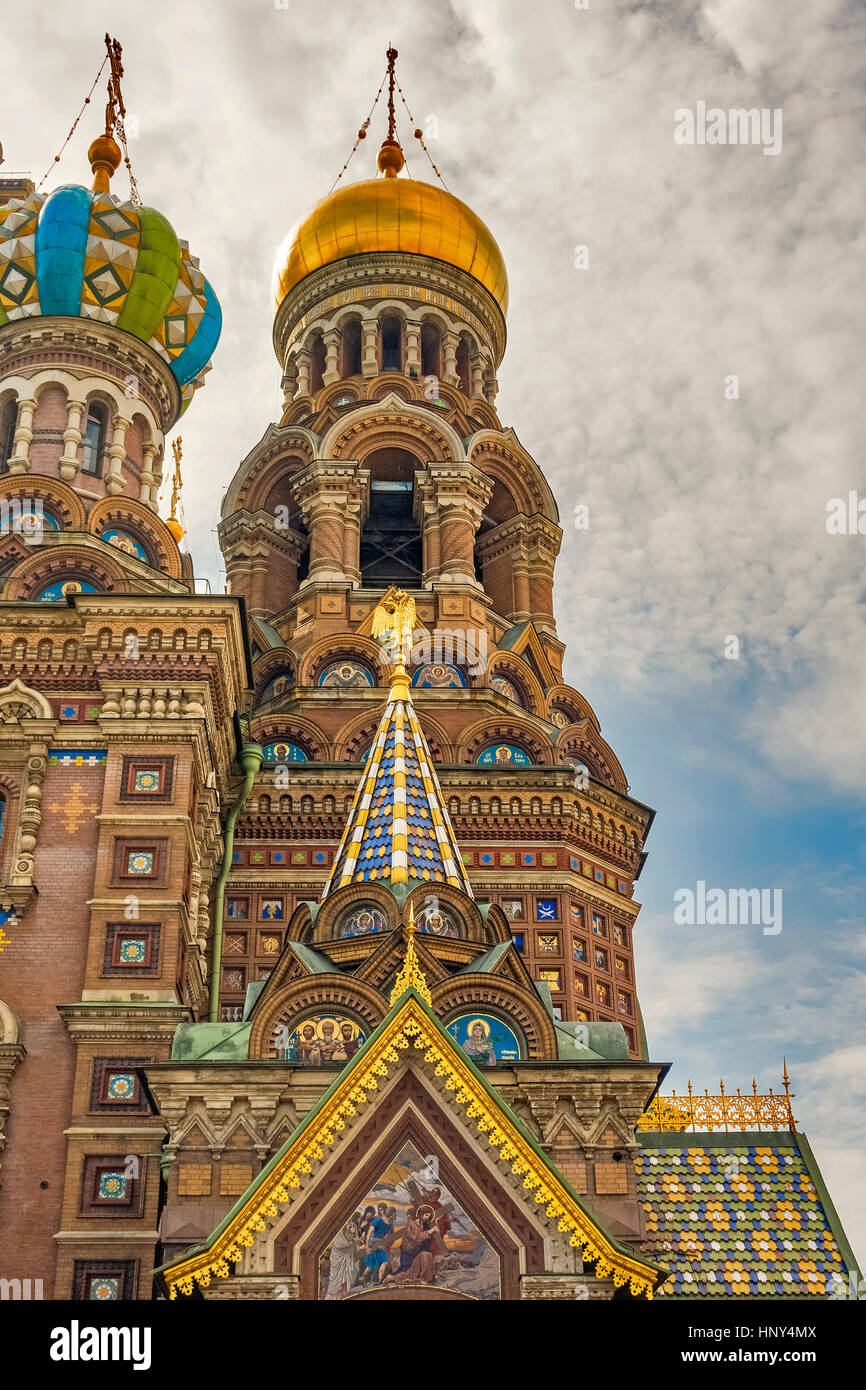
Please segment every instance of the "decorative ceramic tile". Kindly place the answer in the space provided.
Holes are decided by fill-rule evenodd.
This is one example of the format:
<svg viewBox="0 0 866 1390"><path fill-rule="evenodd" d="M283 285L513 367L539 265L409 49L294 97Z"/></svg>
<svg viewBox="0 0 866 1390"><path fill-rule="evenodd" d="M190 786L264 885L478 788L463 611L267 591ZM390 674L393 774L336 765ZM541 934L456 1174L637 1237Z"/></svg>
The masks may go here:
<svg viewBox="0 0 866 1390"><path fill-rule="evenodd" d="M145 961L147 952L147 938L133 938L127 937L120 942L119 951L119 957L122 964L140 964Z"/></svg>
<svg viewBox="0 0 866 1390"><path fill-rule="evenodd" d="M137 850L129 852L127 862L127 873L134 875L149 875L153 873L154 865L154 855L153 851Z"/></svg>
<svg viewBox="0 0 866 1390"><path fill-rule="evenodd" d="M749 1135L711 1136L703 1146L690 1134L664 1148L645 1148L636 1159L638 1190L645 1211L649 1253L673 1273L658 1290L656 1296L696 1298L743 1296L757 1298L827 1297L847 1289L848 1273L820 1198L799 1148L772 1141L748 1143Z"/></svg>
<svg viewBox="0 0 866 1390"><path fill-rule="evenodd" d="M98 1189L99 1200L124 1200L127 1195L127 1180L124 1174L117 1172L103 1172L99 1174Z"/></svg>
<svg viewBox="0 0 866 1390"><path fill-rule="evenodd" d="M135 1074L130 1072L115 1072L109 1074L106 1089L106 1095L109 1100L125 1101L134 1099L136 1081Z"/></svg>

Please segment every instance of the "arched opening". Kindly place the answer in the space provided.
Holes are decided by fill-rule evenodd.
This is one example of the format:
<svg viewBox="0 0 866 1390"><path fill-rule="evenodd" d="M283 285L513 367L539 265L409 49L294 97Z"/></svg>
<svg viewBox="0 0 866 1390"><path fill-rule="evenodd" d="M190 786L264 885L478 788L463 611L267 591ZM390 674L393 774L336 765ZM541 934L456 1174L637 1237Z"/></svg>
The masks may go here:
<svg viewBox="0 0 866 1390"><path fill-rule="evenodd" d="M17 404L15 400L9 400L0 409L0 467L4 473L8 470L8 462L14 451L15 436L17 421Z"/></svg>
<svg viewBox="0 0 866 1390"><path fill-rule="evenodd" d="M480 543L489 532L518 514L518 508L510 491L498 478L494 482L492 494L485 510L477 533L473 554L475 576L493 601L496 611L503 614L511 613L514 605L513 574L512 557L486 554Z"/></svg>
<svg viewBox="0 0 866 1390"><path fill-rule="evenodd" d="M421 370L423 376L434 376L438 378L441 376L441 342L439 330L435 324L428 322L424 322L421 329Z"/></svg>
<svg viewBox="0 0 866 1390"><path fill-rule="evenodd" d="M371 473L370 510L362 528L360 544L360 565L363 583L375 586L401 584L410 588L420 586L423 560L421 532L414 516L413 489L418 460L405 449L386 448L374 452L364 461Z"/></svg>
<svg viewBox="0 0 866 1390"><path fill-rule="evenodd" d="M380 322L380 363L382 371L394 370L398 371L402 370L403 361L402 344L402 321L395 315L389 315L382 318Z"/></svg>
<svg viewBox="0 0 866 1390"><path fill-rule="evenodd" d="M326 369L326 353L323 336L319 335L314 338L311 348L310 391L313 396L320 391L324 384L324 373Z"/></svg>
<svg viewBox="0 0 866 1390"><path fill-rule="evenodd" d="M470 348L466 338L461 335L456 354L456 369L458 374L460 390L467 396L471 394Z"/></svg>
<svg viewBox="0 0 866 1390"><path fill-rule="evenodd" d="M346 322L343 326L341 340L341 377L345 377L361 375L362 369L362 332L360 319L354 318Z"/></svg>
<svg viewBox="0 0 866 1390"><path fill-rule="evenodd" d="M82 471L96 476L99 472L106 442L108 419L107 409L101 402L92 402L88 408L83 439Z"/></svg>

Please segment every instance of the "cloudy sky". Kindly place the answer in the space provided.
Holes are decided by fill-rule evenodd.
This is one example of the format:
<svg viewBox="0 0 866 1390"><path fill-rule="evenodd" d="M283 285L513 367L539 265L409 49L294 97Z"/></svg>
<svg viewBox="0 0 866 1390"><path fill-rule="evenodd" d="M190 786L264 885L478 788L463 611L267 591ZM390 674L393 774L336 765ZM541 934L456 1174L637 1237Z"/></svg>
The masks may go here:
<svg viewBox="0 0 866 1390"><path fill-rule="evenodd" d="M573 0L333 1L192 0L33 5L6 12L1 137L9 169L48 169L99 65L107 25L124 43L126 102L138 133L130 152L141 189L189 242L222 300L225 328L212 375L184 421L186 511L197 572L220 582L214 530L222 493L239 461L277 414L279 374L270 343L270 275L274 249L300 214L332 185L377 89L389 40L400 50L399 77L417 120L439 119L431 150L447 182L496 232L510 272L509 347L500 374L499 414L540 462L558 497L565 534L558 571L557 622L568 647L566 677L590 698L639 798L659 809L639 890L638 982L654 1057L676 1061L667 1086L777 1085L787 1055L801 1126L810 1137L855 1249L866 1260L864 820L866 765L864 586L866 535L828 535L827 502L866 488L854 419L862 397L862 213L864 6L856 0L593 0L579 10ZM783 930L675 925L674 893L701 880L713 887L782 889ZM768 157L758 145L677 145L674 112L698 105L782 110L782 152ZM86 179L86 146L99 123L94 109L49 181ZM367 141L349 172L369 177L376 140ZM588 507L589 529L574 528L575 506ZM412 174L429 177L416 149Z"/></svg>

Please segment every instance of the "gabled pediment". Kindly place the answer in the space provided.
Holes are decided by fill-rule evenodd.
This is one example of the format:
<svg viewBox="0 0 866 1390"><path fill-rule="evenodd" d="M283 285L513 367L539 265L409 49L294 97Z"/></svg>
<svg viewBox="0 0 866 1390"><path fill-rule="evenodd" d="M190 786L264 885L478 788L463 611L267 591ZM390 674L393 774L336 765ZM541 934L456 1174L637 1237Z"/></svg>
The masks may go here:
<svg viewBox="0 0 866 1390"><path fill-rule="evenodd" d="M559 678L551 666L534 623L530 619L505 633L496 650L508 650L526 662L545 691L553 686L559 684Z"/></svg>
<svg viewBox="0 0 866 1390"><path fill-rule="evenodd" d="M456 977L466 974L482 974L509 979L534 992L535 985L523 959L512 941L496 943L493 947L480 954L456 972Z"/></svg>
<svg viewBox="0 0 866 1390"><path fill-rule="evenodd" d="M510 1273L510 1289L518 1287L520 1267L544 1271L549 1266L582 1274L581 1259L597 1276L649 1296L662 1271L608 1233L571 1189L529 1133L445 1030L414 988L404 993L339 1077L204 1244L156 1272L171 1299L208 1286L212 1279L243 1277L281 1269L298 1281L303 1299L319 1297L321 1259L330 1250L387 1163L398 1162L402 1144L411 1140L421 1155L441 1163L445 1185ZM435 1278L459 1261L460 1251L450 1246L436 1267ZM384 1198L386 1227L393 1203ZM471 1188L460 1176L472 1168Z"/></svg>
<svg viewBox="0 0 866 1390"><path fill-rule="evenodd" d="M267 1010L272 997L287 985L303 978L324 974L338 973L338 968L329 957L305 943L287 940L270 975L256 997L247 1017L252 1018Z"/></svg>
<svg viewBox="0 0 866 1390"><path fill-rule="evenodd" d="M385 992L387 985L400 969L405 956L407 942L411 929L404 926L401 930L392 932L384 936L377 949L365 960L356 973L356 978L361 979ZM422 936L415 934L414 941L419 966L433 985L450 974L443 964L439 962L426 945Z"/></svg>

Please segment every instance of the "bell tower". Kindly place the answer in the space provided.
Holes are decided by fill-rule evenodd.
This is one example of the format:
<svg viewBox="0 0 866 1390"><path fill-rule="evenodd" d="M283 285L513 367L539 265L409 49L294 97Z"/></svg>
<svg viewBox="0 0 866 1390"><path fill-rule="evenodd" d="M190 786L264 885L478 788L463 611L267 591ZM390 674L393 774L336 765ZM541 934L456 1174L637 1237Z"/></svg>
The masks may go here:
<svg viewBox="0 0 866 1390"><path fill-rule="evenodd" d="M497 414L497 377L506 347L507 273L496 239L478 215L446 189L434 164L431 183L409 176L396 113L405 103L390 48L386 73L387 128L377 159L379 176L336 185L287 235L274 263L274 342L284 391L283 409L238 469L224 500L220 530L230 591L244 596L253 623L255 690L248 731L267 750L253 798L239 820L237 878L245 900L253 891L249 838L277 843L290 837L316 846L304 872L280 878L293 903L323 883L376 731L390 664L374 630L373 612L394 589L407 592L417 617L409 671L413 697L476 898L501 907L511 922L514 942L558 1023L623 1025L628 1052L639 1055L641 1043L632 951L633 887L652 813L629 796L626 778L586 699L564 681L554 611L554 566L561 539L557 506L543 471ZM246 985L269 968L255 933L243 934L244 955L225 978L219 1004L226 1018L241 1017ZM406 108L417 149L410 163L428 158L422 134ZM360 128L348 163L367 140L369 120Z"/></svg>

